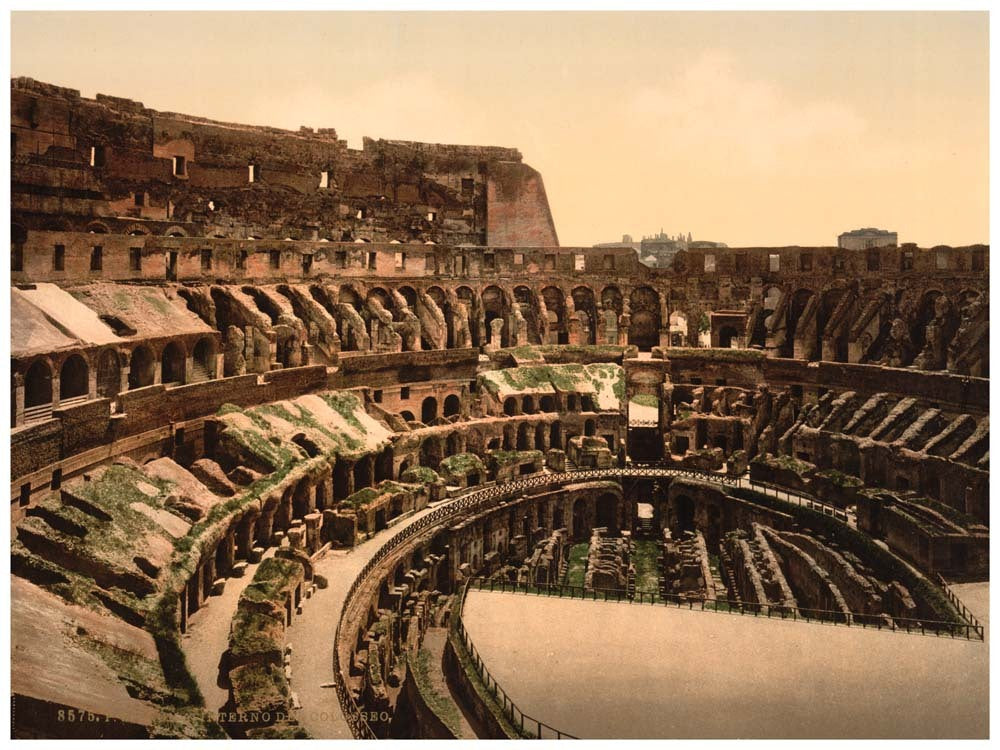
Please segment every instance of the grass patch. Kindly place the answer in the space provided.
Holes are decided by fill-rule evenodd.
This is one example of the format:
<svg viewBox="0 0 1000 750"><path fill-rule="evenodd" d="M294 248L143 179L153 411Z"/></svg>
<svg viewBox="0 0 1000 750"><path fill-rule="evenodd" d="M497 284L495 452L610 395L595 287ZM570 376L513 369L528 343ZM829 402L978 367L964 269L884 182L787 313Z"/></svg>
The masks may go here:
<svg viewBox="0 0 1000 750"><path fill-rule="evenodd" d="M567 567L564 584L568 586L582 587L584 584L589 552L589 543L584 542L575 544L570 547Z"/></svg>
<svg viewBox="0 0 1000 750"><path fill-rule="evenodd" d="M636 574L635 589L637 594L641 592L650 595L659 595L659 569L657 560L660 553L660 546L657 542L649 540L636 540L635 545L635 550L632 561L635 567Z"/></svg>

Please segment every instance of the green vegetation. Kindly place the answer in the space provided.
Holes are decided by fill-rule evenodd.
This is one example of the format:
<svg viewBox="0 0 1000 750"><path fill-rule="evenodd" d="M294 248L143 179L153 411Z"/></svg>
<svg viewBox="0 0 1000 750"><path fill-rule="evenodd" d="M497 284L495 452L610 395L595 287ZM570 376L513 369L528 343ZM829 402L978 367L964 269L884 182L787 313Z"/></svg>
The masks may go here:
<svg viewBox="0 0 1000 750"><path fill-rule="evenodd" d="M638 394L632 397L631 402L640 406L658 408L659 404L659 400L657 396L649 394Z"/></svg>
<svg viewBox="0 0 1000 750"><path fill-rule="evenodd" d="M635 548L632 561L635 567L636 576L635 583L635 589L637 594L641 592L645 594L654 595L659 595L659 568L657 559L660 553L660 546L657 542L649 540L638 540L634 542Z"/></svg>
<svg viewBox="0 0 1000 750"><path fill-rule="evenodd" d="M584 584L589 551L589 543L584 542L575 544L570 547L568 562L564 583L569 586L582 587Z"/></svg>
<svg viewBox="0 0 1000 750"><path fill-rule="evenodd" d="M463 738L461 718L459 710L457 706L450 696L439 693L434 684L431 673L436 670L431 663L431 656L426 649L421 648L416 655L409 655L407 661L412 671L415 683L428 708L435 714L456 738Z"/></svg>
<svg viewBox="0 0 1000 750"><path fill-rule="evenodd" d="M948 520L966 529L975 526L983 526L984 524L977 518L942 503L926 497L911 497L899 502L907 502L922 506L935 511Z"/></svg>
<svg viewBox="0 0 1000 750"><path fill-rule="evenodd" d="M442 480L440 475L431 468L423 466L416 466L408 468L401 478L404 482L418 484L439 484Z"/></svg>
<svg viewBox="0 0 1000 750"><path fill-rule="evenodd" d="M531 463L541 460L545 457L542 452L537 450L511 451L487 451L491 461L497 468L514 464Z"/></svg>
<svg viewBox="0 0 1000 750"><path fill-rule="evenodd" d="M864 486L863 481L859 478L839 471L834 469L825 469L815 473L815 477L828 480L838 487L854 489Z"/></svg>
<svg viewBox="0 0 1000 750"><path fill-rule="evenodd" d="M456 477L469 475L471 473L480 473L485 472L485 467L481 459L476 454L470 453L461 453L443 459L440 463L440 470L445 476Z"/></svg>

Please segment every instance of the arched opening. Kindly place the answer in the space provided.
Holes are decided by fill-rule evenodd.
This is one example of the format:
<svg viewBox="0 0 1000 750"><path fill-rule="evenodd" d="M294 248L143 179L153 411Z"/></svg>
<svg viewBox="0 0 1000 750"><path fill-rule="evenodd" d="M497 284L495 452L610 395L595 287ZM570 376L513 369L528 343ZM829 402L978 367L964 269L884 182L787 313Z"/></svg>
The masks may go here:
<svg viewBox="0 0 1000 750"><path fill-rule="evenodd" d="M506 297L501 289L496 286L489 286L483 292L481 298L483 307L486 332L486 343L504 347L510 346L510 337L507 323L509 310ZM492 324L493 320L500 320L503 324L500 328L500 341L494 341L494 333Z"/></svg>
<svg viewBox="0 0 1000 750"><path fill-rule="evenodd" d="M536 413L535 410L534 400L532 396L524 396L522 402L522 414L532 414Z"/></svg>
<svg viewBox="0 0 1000 750"><path fill-rule="evenodd" d="M640 350L648 351L659 344L659 330L661 325L660 310L660 298L658 293L649 287L642 286L634 290L630 297L631 322L629 332L629 344L637 346Z"/></svg>
<svg viewBox="0 0 1000 750"><path fill-rule="evenodd" d="M208 338L202 338L197 343L193 352L192 375L191 382L199 382L208 380L214 377L215 367L215 347L213 341Z"/></svg>
<svg viewBox="0 0 1000 750"><path fill-rule="evenodd" d="M517 403L515 397L509 397L504 400L503 407L504 414L508 416L515 416L517 413Z"/></svg>
<svg viewBox="0 0 1000 750"><path fill-rule="evenodd" d="M550 427L550 439L549 444L550 448L560 449L562 448L561 427L559 422L553 422Z"/></svg>
<svg viewBox="0 0 1000 750"><path fill-rule="evenodd" d="M592 436L596 434L596 422L592 419L587 419L584 424L584 436Z"/></svg>
<svg viewBox="0 0 1000 750"><path fill-rule="evenodd" d="M445 398L444 403L444 416L447 417L455 416L460 414L461 406L461 402L458 396L453 393Z"/></svg>
<svg viewBox="0 0 1000 750"><path fill-rule="evenodd" d="M597 316L595 298L593 290L588 287L581 286L572 290L575 311L578 316L583 315L580 319L582 326L580 331L581 343L586 344L596 344Z"/></svg>
<svg viewBox="0 0 1000 750"><path fill-rule="evenodd" d="M543 450L545 445L545 438L546 432L544 424L538 424L535 429L535 450Z"/></svg>
<svg viewBox="0 0 1000 750"><path fill-rule="evenodd" d="M115 398L121 390L121 379L119 362L117 353L111 349L105 349L100 354L98 358L97 385L98 398Z"/></svg>
<svg viewBox="0 0 1000 750"><path fill-rule="evenodd" d="M175 342L171 342L164 348L161 358L161 383L165 385L173 385L182 384L185 379L185 357L179 345Z"/></svg>
<svg viewBox="0 0 1000 750"><path fill-rule="evenodd" d="M400 413L401 418L407 422L411 422L415 421L415 416L411 411L405 410Z"/></svg>
<svg viewBox="0 0 1000 750"><path fill-rule="evenodd" d="M40 359L34 362L28 370L25 376L24 387L25 391L24 400L25 409L44 405L52 405L52 377L51 370L47 361Z"/></svg>
<svg viewBox="0 0 1000 750"><path fill-rule="evenodd" d="M353 468L354 486L355 493L360 489L371 486L373 476L371 456L366 456L355 463Z"/></svg>
<svg viewBox="0 0 1000 750"><path fill-rule="evenodd" d="M145 387L153 384L155 377L155 361L149 348L145 346L140 346L133 351L131 356L128 382L130 390Z"/></svg>
<svg viewBox="0 0 1000 750"><path fill-rule="evenodd" d="M608 529L610 535L615 535L619 532L618 513L618 500L614 495L606 494L598 498L596 505L596 525L599 527L604 527Z"/></svg>
<svg viewBox="0 0 1000 750"><path fill-rule="evenodd" d="M799 333L799 322L813 295L812 289L800 289L794 293L789 303L786 314L785 341L780 350L781 356L789 358L794 356L794 342Z"/></svg>
<svg viewBox="0 0 1000 750"><path fill-rule="evenodd" d="M565 293L557 287L550 286L542 289L541 296L546 308L546 322L547 326L546 343L551 344L568 344L568 329L566 324L565 303Z"/></svg>
<svg viewBox="0 0 1000 750"><path fill-rule="evenodd" d="M88 396L88 388L89 368L83 357L77 353L64 360L60 372L60 401L69 399Z"/></svg>
<svg viewBox="0 0 1000 750"><path fill-rule="evenodd" d="M452 432L447 439L447 455L454 456L463 452L461 442L461 435L457 432Z"/></svg>
<svg viewBox="0 0 1000 750"><path fill-rule="evenodd" d="M695 532L695 527L694 517L695 515L695 508L694 501L689 497L685 495L679 495L675 498L674 503L676 510L676 525L679 531L686 531Z"/></svg>
<svg viewBox="0 0 1000 750"><path fill-rule="evenodd" d="M548 413L552 413L556 411L554 397L550 395L545 395L540 398L540 411Z"/></svg>
<svg viewBox="0 0 1000 750"><path fill-rule="evenodd" d="M426 397L422 403L422 414L421 421L426 424L430 424L437 418L438 410L438 404L436 398L432 397Z"/></svg>

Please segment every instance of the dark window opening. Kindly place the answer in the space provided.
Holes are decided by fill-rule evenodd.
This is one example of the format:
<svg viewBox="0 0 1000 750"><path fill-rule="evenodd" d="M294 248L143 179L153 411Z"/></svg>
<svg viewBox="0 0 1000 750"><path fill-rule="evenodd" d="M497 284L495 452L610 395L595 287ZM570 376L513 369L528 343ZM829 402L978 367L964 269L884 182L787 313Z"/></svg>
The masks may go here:
<svg viewBox="0 0 1000 750"><path fill-rule="evenodd" d="M21 485L20 489L19 506L23 507L30 503L31 495L31 483L26 483Z"/></svg>
<svg viewBox="0 0 1000 750"><path fill-rule="evenodd" d="M212 250L208 249L203 249L200 254L202 271L210 271L212 268Z"/></svg>
<svg viewBox="0 0 1000 750"><path fill-rule="evenodd" d="M134 247L129 249L129 253L130 271L141 271L141 248Z"/></svg>
<svg viewBox="0 0 1000 750"><path fill-rule="evenodd" d="M372 394L373 401L376 403L382 403L383 397L383 392L380 388L379 390L374 390Z"/></svg>
<svg viewBox="0 0 1000 750"><path fill-rule="evenodd" d="M280 251L276 250L271 250L269 253L269 257L270 267L273 269L279 269L281 264L281 255Z"/></svg>
<svg viewBox="0 0 1000 750"><path fill-rule="evenodd" d="M461 192L464 197L469 197L473 195L474 189L474 178L462 178L461 183Z"/></svg>
<svg viewBox="0 0 1000 750"><path fill-rule="evenodd" d="M985 271L985 251L980 249L972 250L971 265L971 271Z"/></svg>
<svg viewBox="0 0 1000 750"><path fill-rule="evenodd" d="M182 176L186 175L186 160L184 156L178 155L173 156L173 174L176 176Z"/></svg>
<svg viewBox="0 0 1000 750"><path fill-rule="evenodd" d="M368 269L375 270L376 266L377 252L368 252Z"/></svg>
<svg viewBox="0 0 1000 750"><path fill-rule="evenodd" d="M61 485L62 472L60 467L60 469L55 469L52 473L50 487L52 490L56 490L60 489Z"/></svg>
<svg viewBox="0 0 1000 750"><path fill-rule="evenodd" d="M91 253L90 268L91 271L101 271L103 266L103 248L100 246L94 246Z"/></svg>
<svg viewBox="0 0 1000 750"><path fill-rule="evenodd" d="M410 389L407 385L400 388L400 399L410 399Z"/></svg>
<svg viewBox="0 0 1000 750"><path fill-rule="evenodd" d="M134 195L134 206L141 207L145 205L145 194L141 192L136 192Z"/></svg>
<svg viewBox="0 0 1000 750"><path fill-rule="evenodd" d="M106 167L107 157L107 147L102 145L97 146L93 146L91 150L91 166L98 168Z"/></svg>
<svg viewBox="0 0 1000 750"><path fill-rule="evenodd" d="M335 263L336 267L341 269L346 268L346 251L336 251L335 256Z"/></svg>
<svg viewBox="0 0 1000 750"><path fill-rule="evenodd" d="M175 445L180 446L184 444L185 436L185 429L182 427L178 428L175 428Z"/></svg>
<svg viewBox="0 0 1000 750"><path fill-rule="evenodd" d="M867 251L867 271L879 271L881 267L880 258L880 254L878 249L871 249Z"/></svg>
<svg viewBox="0 0 1000 750"><path fill-rule="evenodd" d="M248 251L244 250L240 250L239 255L237 261L237 270L245 270L247 262L248 256Z"/></svg>
<svg viewBox="0 0 1000 750"><path fill-rule="evenodd" d="M55 245L53 257L53 270L57 271L61 271L65 270L65 247L62 245Z"/></svg>
<svg viewBox="0 0 1000 750"><path fill-rule="evenodd" d="M303 274L307 274L311 271L313 263L314 256L311 254L304 254L302 257L302 270Z"/></svg>

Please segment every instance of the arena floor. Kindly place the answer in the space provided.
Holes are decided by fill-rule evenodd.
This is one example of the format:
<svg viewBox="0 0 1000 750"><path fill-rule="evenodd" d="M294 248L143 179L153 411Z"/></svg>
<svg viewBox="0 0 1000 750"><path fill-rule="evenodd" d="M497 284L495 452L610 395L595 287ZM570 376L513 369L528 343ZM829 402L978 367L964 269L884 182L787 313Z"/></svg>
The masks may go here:
<svg viewBox="0 0 1000 750"><path fill-rule="evenodd" d="M988 737L988 643L923 636L638 605L550 598L508 593L469 592L464 616L466 627L489 670L522 710L565 732L585 738L982 738ZM988 584L973 584L983 591L978 601L988 601Z"/></svg>

